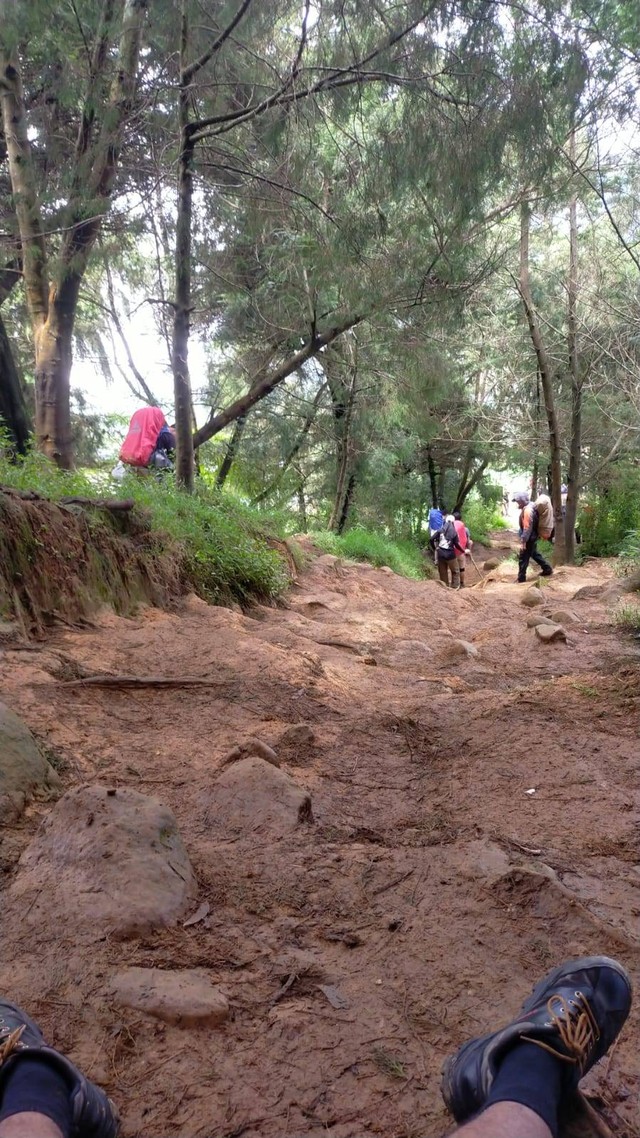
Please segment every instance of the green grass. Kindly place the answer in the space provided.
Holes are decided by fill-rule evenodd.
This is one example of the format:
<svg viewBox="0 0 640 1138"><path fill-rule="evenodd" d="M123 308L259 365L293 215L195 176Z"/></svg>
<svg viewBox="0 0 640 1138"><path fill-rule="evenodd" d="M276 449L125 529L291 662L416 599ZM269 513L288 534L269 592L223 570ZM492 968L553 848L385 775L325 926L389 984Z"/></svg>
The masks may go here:
<svg viewBox="0 0 640 1138"><path fill-rule="evenodd" d="M430 574L421 550L413 542L406 540L392 540L377 532L356 527L341 535L325 531L310 532L308 536L317 547L328 553L354 560L368 562L378 567L387 566L399 575L415 579L421 579Z"/></svg>
<svg viewBox="0 0 640 1138"><path fill-rule="evenodd" d="M192 496L179 492L170 478L141 477L131 474L118 486L105 474L60 471L40 454L33 452L15 465L0 457L0 484L23 490L33 490L55 501L67 496L132 498L136 504L136 514L142 524L151 531L154 543L159 551L172 551L181 558L188 576L203 597L214 602L233 597L243 601L253 598L266 599L277 597L287 588L288 578L284 560L268 541L278 535L261 514L222 492L216 492L200 486Z"/></svg>
<svg viewBox="0 0 640 1138"><path fill-rule="evenodd" d="M620 603L613 615L615 623L624 630L632 632L640 632L640 600L636 601L625 601Z"/></svg>
<svg viewBox="0 0 640 1138"><path fill-rule="evenodd" d="M462 513L463 520L470 532L472 540L480 542L484 544L488 542L492 531L499 529L508 528L508 523L498 509L492 504L483 502L479 496L472 493L467 500Z"/></svg>

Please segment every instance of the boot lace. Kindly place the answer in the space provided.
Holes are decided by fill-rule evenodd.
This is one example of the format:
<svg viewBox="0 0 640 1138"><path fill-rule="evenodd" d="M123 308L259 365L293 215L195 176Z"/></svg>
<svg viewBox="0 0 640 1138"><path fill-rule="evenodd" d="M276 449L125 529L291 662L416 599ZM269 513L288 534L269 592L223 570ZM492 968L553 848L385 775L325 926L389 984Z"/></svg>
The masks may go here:
<svg viewBox="0 0 640 1138"><path fill-rule="evenodd" d="M23 1024L11 1032L7 1027L0 1028L0 1066L4 1063L14 1051L21 1049L23 1045L19 1043L26 1026Z"/></svg>
<svg viewBox="0 0 640 1138"><path fill-rule="evenodd" d="M572 998L568 999L558 994L553 994L547 1002L549 1021L548 1026L554 1027L557 1032L562 1049L542 1040L523 1036L522 1038L539 1046L564 1061L576 1064L582 1074L600 1038L599 1027L589 1003L583 993L577 991Z"/></svg>

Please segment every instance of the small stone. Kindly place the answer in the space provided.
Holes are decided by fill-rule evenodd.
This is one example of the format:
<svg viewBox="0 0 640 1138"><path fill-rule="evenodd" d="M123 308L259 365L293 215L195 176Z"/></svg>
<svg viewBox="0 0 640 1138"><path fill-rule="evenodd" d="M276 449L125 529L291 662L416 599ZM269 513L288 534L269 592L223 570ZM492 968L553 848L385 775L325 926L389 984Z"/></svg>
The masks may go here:
<svg viewBox="0 0 640 1138"><path fill-rule="evenodd" d="M574 613L568 610L558 610L552 613L552 619L555 623L564 625L577 623L579 620L578 616Z"/></svg>
<svg viewBox="0 0 640 1138"><path fill-rule="evenodd" d="M377 666L377 660L372 656L368 655L362 657L362 664L369 666Z"/></svg>
<svg viewBox="0 0 640 1138"><path fill-rule="evenodd" d="M536 626L535 631L539 639L546 643L557 641L566 641L567 637L564 629L561 625L544 623Z"/></svg>
<svg viewBox="0 0 640 1138"><path fill-rule="evenodd" d="M216 1027L221 1025L229 1018L229 1002L221 991L212 985L205 974L197 970L166 971L154 968L130 967L115 975L110 983L110 993L116 1003L152 1015L165 1022L180 1027Z"/></svg>
<svg viewBox="0 0 640 1138"><path fill-rule="evenodd" d="M455 639L444 645L442 655L447 660L453 660L465 658L470 659L479 657L478 649L472 644L463 640Z"/></svg>
<svg viewBox="0 0 640 1138"><path fill-rule="evenodd" d="M484 561L482 566L483 570L488 571L494 570L498 568L500 564L500 560L495 557L491 557Z"/></svg>
<svg viewBox="0 0 640 1138"><path fill-rule="evenodd" d="M531 587L523 595L521 599L521 604L527 607L533 608L544 604L544 599L537 587Z"/></svg>

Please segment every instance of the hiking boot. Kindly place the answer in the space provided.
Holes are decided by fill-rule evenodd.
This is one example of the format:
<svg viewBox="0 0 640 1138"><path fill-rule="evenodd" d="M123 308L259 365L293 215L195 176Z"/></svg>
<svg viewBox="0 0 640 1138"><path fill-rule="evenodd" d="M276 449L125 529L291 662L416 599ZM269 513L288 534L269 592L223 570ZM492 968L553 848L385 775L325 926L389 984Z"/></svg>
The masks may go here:
<svg viewBox="0 0 640 1138"><path fill-rule="evenodd" d="M62 1054L46 1045L41 1031L25 1012L13 1004L0 999L0 1098L11 1073L25 1055L35 1058L41 1058L62 1075L68 1084L72 1118L71 1138L116 1138L119 1127L119 1118L115 1107L102 1090L93 1084Z"/></svg>
<svg viewBox="0 0 640 1138"><path fill-rule="evenodd" d="M547 570L543 570L540 575L542 577L549 577L553 575L553 570L554 569L550 568Z"/></svg>
<svg viewBox="0 0 640 1138"><path fill-rule="evenodd" d="M566 1091L574 1092L580 1078L604 1055L620 1031L629 1013L632 996L631 982L624 968L616 961L602 955L569 961L549 973L537 986L524 1004L518 1017L501 1030L466 1043L457 1053L446 1060L443 1071L442 1092L445 1103L457 1122L463 1122L483 1108L502 1060L506 1052L521 1041L535 1043L557 1057L566 1067Z"/></svg>

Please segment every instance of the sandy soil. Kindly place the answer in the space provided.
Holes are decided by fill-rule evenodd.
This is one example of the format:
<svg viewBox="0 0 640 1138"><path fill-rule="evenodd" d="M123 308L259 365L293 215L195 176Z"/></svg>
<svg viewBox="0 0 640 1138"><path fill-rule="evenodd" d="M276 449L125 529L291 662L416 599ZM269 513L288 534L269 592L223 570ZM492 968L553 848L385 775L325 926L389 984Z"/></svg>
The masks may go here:
<svg viewBox="0 0 640 1138"><path fill-rule="evenodd" d="M60 631L34 650L0 653L3 698L47 745L67 785L93 780L153 793L174 810L210 914L207 922L121 943L77 937L71 928L47 927L34 936L11 906L4 907L2 984L40 1020L55 1044L65 1049L119 1102L126 1138L267 1138L313 1134L345 1138L368 1133L400 1138L440 1134L450 1126L438 1091L442 1060L463 1041L508 1019L540 974L567 956L601 951L618 957L636 974L640 961L640 838L639 656L637 643L621 635L598 600L569 600L579 586L602 582L609 569L596 565L558 572L543 590L551 608L571 608L579 617L565 644L542 645L527 624L512 566L502 566L498 577L459 593L321 555L302 572L284 608L232 611L189 599L179 614L148 609L130 621L105 612L91 629ZM205 810L213 775L230 749L253 735L276 749L284 769L312 794L314 822L285 833L212 834ZM233 1018L221 1029L181 1029L111 1007L104 994L108 978L122 964L204 968L230 999ZM640 1060L637 1010L619 1044L587 1081L619 1135L636 1135ZM83 671L212 678L213 688L106 690L61 685ZM36 804L3 842L4 882L48 807ZM453 637L472 643L479 655L449 660ZM345 1006L334 1008L318 985L335 986Z"/></svg>

